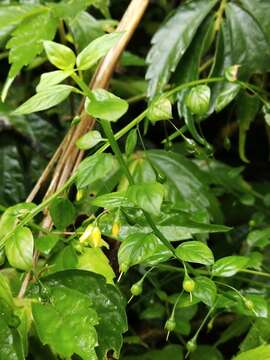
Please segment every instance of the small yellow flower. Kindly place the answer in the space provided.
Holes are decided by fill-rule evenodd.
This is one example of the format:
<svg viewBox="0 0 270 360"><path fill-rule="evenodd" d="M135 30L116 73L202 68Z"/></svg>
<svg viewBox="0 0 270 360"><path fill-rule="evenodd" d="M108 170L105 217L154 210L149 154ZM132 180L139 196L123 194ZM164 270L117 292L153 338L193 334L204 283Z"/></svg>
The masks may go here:
<svg viewBox="0 0 270 360"><path fill-rule="evenodd" d="M77 191L76 197L76 201L80 201L83 197L84 193L85 192L81 189Z"/></svg>
<svg viewBox="0 0 270 360"><path fill-rule="evenodd" d="M104 246L109 249L109 245L102 239L101 234L99 227L92 224L91 224L89 225L88 225L84 232L81 236L80 239L80 243L88 244L89 245L94 248L99 248Z"/></svg>
<svg viewBox="0 0 270 360"><path fill-rule="evenodd" d="M81 242L79 243L83 243L88 242L88 241L90 238L94 228L95 227L91 224L87 226L84 232L80 237L79 241Z"/></svg>
<svg viewBox="0 0 270 360"><path fill-rule="evenodd" d="M119 234L121 226L120 225L118 222L114 222L112 226L112 235L113 237L117 237Z"/></svg>

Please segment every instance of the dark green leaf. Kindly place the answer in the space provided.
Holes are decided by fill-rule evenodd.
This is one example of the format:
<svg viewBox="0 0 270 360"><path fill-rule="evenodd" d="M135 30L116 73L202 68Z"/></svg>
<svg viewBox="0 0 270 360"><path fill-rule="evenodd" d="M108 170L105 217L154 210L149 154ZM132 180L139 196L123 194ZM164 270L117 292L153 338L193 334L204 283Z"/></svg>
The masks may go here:
<svg viewBox="0 0 270 360"><path fill-rule="evenodd" d="M49 254L54 247L58 242L60 239L59 235L57 235L52 233L42 236L41 236L35 239L35 245L37 249L41 252L46 255L50 255Z"/></svg>
<svg viewBox="0 0 270 360"><path fill-rule="evenodd" d="M262 249L269 244L270 240L270 227L266 227L268 228L262 229L254 230L249 233L247 238L247 242L250 247L258 247Z"/></svg>
<svg viewBox="0 0 270 360"><path fill-rule="evenodd" d="M210 265L214 263L214 258L212 252L208 246L202 242L198 241L188 241L183 243L176 248L176 253L179 258L184 261L197 263L206 265Z"/></svg>
<svg viewBox="0 0 270 360"><path fill-rule="evenodd" d="M195 352L191 354L190 359L193 360L223 360L223 357L220 351L213 346L203 345L200 346L199 345Z"/></svg>
<svg viewBox="0 0 270 360"><path fill-rule="evenodd" d="M269 319L265 319L261 318L263 319L258 319L254 322L249 331L244 339L241 343L240 347L241 351L246 351L266 343L269 343L270 339L270 334Z"/></svg>
<svg viewBox="0 0 270 360"><path fill-rule="evenodd" d="M170 344L172 345L167 345L167 346L160 350L155 350L139 355L135 356L127 356L123 357L123 360L164 360L173 359L182 360L184 359L183 354L182 346Z"/></svg>
<svg viewBox="0 0 270 360"><path fill-rule="evenodd" d="M216 285L215 284L212 280L208 278L203 276L200 276L195 278L195 287L193 292L194 296L210 307L213 306L216 299L217 293Z"/></svg>
<svg viewBox="0 0 270 360"><path fill-rule="evenodd" d="M0 350L0 359L7 360L24 360L22 345L19 335L16 329L11 329L6 322L2 316L0 316L0 345L1 343Z"/></svg>
<svg viewBox="0 0 270 360"><path fill-rule="evenodd" d="M137 143L137 129L132 129L129 133L126 140L125 147L125 152L127 156L130 156L132 154L136 147Z"/></svg>
<svg viewBox="0 0 270 360"><path fill-rule="evenodd" d="M152 98L164 88L170 77L171 72L174 72L175 68L187 49L196 33L196 31L204 19L216 3L215 0L206 1L202 0L191 1L178 7L177 11L169 19L154 36L152 40L152 47L147 57L147 61L149 65L145 78L149 80L148 95Z"/></svg>
<svg viewBox="0 0 270 360"><path fill-rule="evenodd" d="M53 222L57 228L62 229L64 229L75 221L76 211L72 203L69 199L62 197L57 197L51 204L49 208L50 214L52 218Z"/></svg>
<svg viewBox="0 0 270 360"><path fill-rule="evenodd" d="M250 326L250 321L247 317L242 317L233 322L223 331L216 344L217 346L226 342L234 338L236 338L240 336L247 331ZM261 321L261 319L259 320L256 321ZM265 320L262 319L264 322Z"/></svg>

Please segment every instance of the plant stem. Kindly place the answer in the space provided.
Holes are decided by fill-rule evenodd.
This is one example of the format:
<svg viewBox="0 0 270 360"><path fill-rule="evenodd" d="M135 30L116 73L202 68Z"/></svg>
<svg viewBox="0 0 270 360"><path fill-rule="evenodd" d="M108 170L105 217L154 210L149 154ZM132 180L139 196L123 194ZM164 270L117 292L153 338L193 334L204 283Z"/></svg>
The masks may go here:
<svg viewBox="0 0 270 360"><path fill-rule="evenodd" d="M217 12L216 13L216 18L214 27L214 31L217 32L220 30L222 22L222 20L226 5L227 1L228 0L221 0L220 6Z"/></svg>

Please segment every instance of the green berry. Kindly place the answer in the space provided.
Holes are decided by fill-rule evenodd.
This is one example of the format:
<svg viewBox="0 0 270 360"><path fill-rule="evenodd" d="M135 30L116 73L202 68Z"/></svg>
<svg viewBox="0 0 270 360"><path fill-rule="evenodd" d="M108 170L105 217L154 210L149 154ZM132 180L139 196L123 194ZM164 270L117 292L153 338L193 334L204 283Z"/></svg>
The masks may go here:
<svg viewBox="0 0 270 360"><path fill-rule="evenodd" d="M132 285L131 290L131 294L134 296L138 296L142 293L143 289L141 281L138 282Z"/></svg>
<svg viewBox="0 0 270 360"><path fill-rule="evenodd" d="M196 341L195 340L191 340L187 342L186 347L189 353L192 353L196 351L197 347Z"/></svg>
<svg viewBox="0 0 270 360"><path fill-rule="evenodd" d="M176 323L174 319L172 318L171 318L167 320L164 327L166 331L171 332L172 330L173 332L176 326Z"/></svg>
<svg viewBox="0 0 270 360"><path fill-rule="evenodd" d="M183 282L183 289L187 292L192 293L195 287L195 283L192 279L188 278L185 278Z"/></svg>

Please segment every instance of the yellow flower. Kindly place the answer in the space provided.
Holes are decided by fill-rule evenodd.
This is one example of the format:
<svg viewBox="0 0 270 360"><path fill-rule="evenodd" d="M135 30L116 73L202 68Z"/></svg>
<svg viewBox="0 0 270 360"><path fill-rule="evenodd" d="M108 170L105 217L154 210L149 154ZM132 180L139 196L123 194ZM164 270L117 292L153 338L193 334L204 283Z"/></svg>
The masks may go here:
<svg viewBox="0 0 270 360"><path fill-rule="evenodd" d="M121 228L119 223L115 222L114 222L112 226L112 235L113 237L117 237L119 235L120 229Z"/></svg>
<svg viewBox="0 0 270 360"><path fill-rule="evenodd" d="M91 224L89 225L88 225L84 232L81 236L80 239L80 243L86 243L94 248L99 248L103 246L104 246L109 249L109 245L102 239L101 234L99 227L92 224Z"/></svg>

